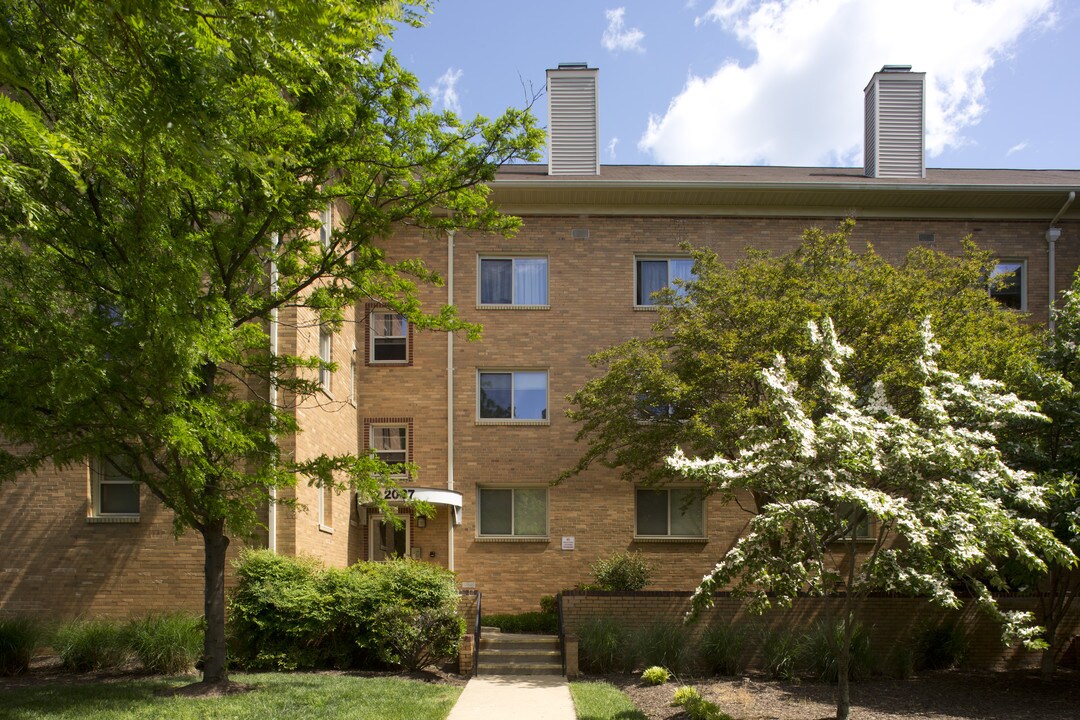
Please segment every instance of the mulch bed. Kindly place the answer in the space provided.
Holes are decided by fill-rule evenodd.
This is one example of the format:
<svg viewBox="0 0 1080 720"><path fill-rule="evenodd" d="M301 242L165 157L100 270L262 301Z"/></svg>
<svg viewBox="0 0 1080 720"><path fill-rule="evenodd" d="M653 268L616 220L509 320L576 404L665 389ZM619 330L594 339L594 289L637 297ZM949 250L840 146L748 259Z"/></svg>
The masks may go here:
<svg viewBox="0 0 1080 720"><path fill-rule="evenodd" d="M1080 672L1062 669L1051 681L1042 681L1036 671L983 672L979 671L952 671L931 673L909 680L871 679L851 683L852 720L908 720L914 717L923 720L1012 720L1018 718L1037 718L1041 720L1076 720L1080 715ZM680 684L693 685L707 699L738 720L822 720L835 718L835 686L815 683L797 684L768 680L763 677L686 679L659 686L644 686L637 676L613 675L586 679L605 680L622 689L650 720L683 720L687 717L680 708L671 706L672 695Z"/></svg>

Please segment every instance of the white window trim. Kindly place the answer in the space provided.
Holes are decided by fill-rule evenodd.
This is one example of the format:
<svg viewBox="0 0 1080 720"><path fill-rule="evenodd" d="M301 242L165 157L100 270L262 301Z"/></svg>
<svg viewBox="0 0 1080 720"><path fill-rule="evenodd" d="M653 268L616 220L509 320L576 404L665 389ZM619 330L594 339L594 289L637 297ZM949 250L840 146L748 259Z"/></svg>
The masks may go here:
<svg viewBox="0 0 1080 720"><path fill-rule="evenodd" d="M106 480L103 465L106 460L99 458L89 461L88 466L90 477L90 513L88 517L89 522L114 523L131 523L138 522L141 517L141 507L142 495L140 485L137 481ZM104 513L101 509L101 485L106 484L126 484L130 483L135 485L140 501L140 511L135 513Z"/></svg>
<svg viewBox="0 0 1080 720"><path fill-rule="evenodd" d="M357 407L356 378L357 380L357 347L353 344L350 357L350 365L349 388L348 401L354 408Z"/></svg>
<svg viewBox="0 0 1080 720"><path fill-rule="evenodd" d="M368 354L368 365L407 365L411 361L409 344L410 322L402 314L388 308L373 308L367 317L369 341ZM376 314L387 314L401 317L405 323L405 333L402 337L397 335L389 336L378 336L389 339L398 338L404 339L405 351L405 358L400 360L375 360L375 349L377 336L373 319Z"/></svg>
<svg viewBox="0 0 1080 720"><path fill-rule="evenodd" d="M320 327L319 332L319 357L322 362L329 363L333 363L333 354L334 334L325 328ZM328 396L333 398L332 391L332 383L333 373L330 369L323 367L319 367L319 385L323 392Z"/></svg>
<svg viewBox="0 0 1080 720"><path fill-rule="evenodd" d="M1018 312L1028 312L1028 263L1026 258L1003 257L995 259L995 270L998 265L1003 264L1019 264L1021 267L1021 280L1020 284L1021 306L1019 309L1013 308L1005 308ZM990 298L994 299L992 293Z"/></svg>
<svg viewBox="0 0 1080 720"><path fill-rule="evenodd" d="M517 367L513 368L487 368L477 369L475 379L476 383L475 398L475 421L477 425L501 425L505 426L524 425L550 425L551 412L551 380L549 368L538 368ZM545 406L548 417L543 419L491 418L483 418L480 413L481 375L487 373L511 374L511 403L513 403L513 375L518 372L545 372ZM510 413L513 414L513 406Z"/></svg>
<svg viewBox="0 0 1080 720"><path fill-rule="evenodd" d="M476 275L476 308L488 310L550 310L551 272L550 256L544 255L516 254L512 255L499 254L489 255L483 254L477 256ZM482 303L482 281L481 266L483 260L509 260L513 263L516 259L544 259L547 265L547 286L548 304L490 303ZM511 294L513 298L513 284ZM512 271L512 283L514 276Z"/></svg>
<svg viewBox="0 0 1080 720"><path fill-rule="evenodd" d="M327 207L320 212L320 222L319 233L320 247L324 250L328 249L330 245L330 240L333 232L334 214L333 203L329 203Z"/></svg>
<svg viewBox="0 0 1080 720"><path fill-rule="evenodd" d="M550 542L550 490L547 486L535 485L508 486L502 485L477 485L476 490L476 517L475 540L482 542ZM545 492L545 526L543 535L515 535L481 534L481 490L508 490L516 492L518 490L533 490L540 489ZM514 505L512 498L511 505L511 524L512 530L514 525L513 513Z"/></svg>
<svg viewBox="0 0 1080 720"><path fill-rule="evenodd" d="M708 539L707 499L699 487L681 485L670 486L651 488L653 487L634 486L634 541L661 542L702 542ZM671 519L671 499L670 490L697 490L702 493L701 502L702 535L674 535L670 533ZM637 521L638 511L638 491L664 491L667 495L667 518L668 534L662 535L643 535L638 533Z"/></svg>
<svg viewBox="0 0 1080 720"><path fill-rule="evenodd" d="M323 485L318 487L319 492L318 497L318 527L319 531L330 534L334 533L332 512L333 508L333 503L331 503L331 513L329 518L326 514L326 499L327 493L333 493L333 487Z"/></svg>
<svg viewBox="0 0 1080 720"><path fill-rule="evenodd" d="M382 459L379 451L376 447L376 430L382 428L399 428L403 430L405 439L404 445L405 463L410 463L409 430L408 423L400 423L384 422L370 424L369 431L368 445L371 451L377 458ZM400 473L389 476L393 479L400 480L409 480L408 473Z"/></svg>
<svg viewBox="0 0 1080 720"><path fill-rule="evenodd" d="M666 261L668 264L666 288L671 287L672 278L670 266L670 262L674 260L693 260L693 257L689 255L673 254L646 254L636 254L633 259L633 281L631 289L633 305L634 309L640 311L655 311L664 306L656 304L640 304L637 297L638 291L638 263L641 261Z"/></svg>

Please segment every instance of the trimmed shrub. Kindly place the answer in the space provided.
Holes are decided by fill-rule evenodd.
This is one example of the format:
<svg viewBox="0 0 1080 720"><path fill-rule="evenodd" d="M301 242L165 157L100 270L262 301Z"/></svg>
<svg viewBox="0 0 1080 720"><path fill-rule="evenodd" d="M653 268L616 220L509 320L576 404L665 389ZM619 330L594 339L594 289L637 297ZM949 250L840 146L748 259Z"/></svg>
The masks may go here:
<svg viewBox="0 0 1080 720"><path fill-rule="evenodd" d="M539 604L542 613L556 615L558 614L558 602L556 596L546 595L540 598Z"/></svg>
<svg viewBox="0 0 1080 720"><path fill-rule="evenodd" d="M177 674L191 671L203 653L204 626L201 618L181 613L165 614L130 621L127 633L133 652L146 671L159 674Z"/></svg>
<svg viewBox="0 0 1080 720"><path fill-rule="evenodd" d="M443 657L455 654L463 629L461 622L449 622L450 615L456 618L458 597L453 575L443 568L411 559L359 563L347 569L326 568L312 559L288 558L265 551L243 551L237 565L238 584L231 597L229 621L234 656L238 664L251 669L346 668L368 668L418 662L425 657ZM417 647L424 637L413 634L397 643L392 637L408 619L429 625L433 633L430 648Z"/></svg>
<svg viewBox="0 0 1080 720"><path fill-rule="evenodd" d="M822 621L816 622L802 640L802 656L808 671L824 682L836 683L839 675L838 658L833 649L842 646L844 632L842 623L838 622L831 626ZM876 659L871 650L870 638L861 623L856 622L853 627L850 648L848 675L849 679L856 680L866 676L874 670Z"/></svg>
<svg viewBox="0 0 1080 720"><path fill-rule="evenodd" d="M672 672L679 673L692 654L692 644L689 631L682 623L658 621L637 632L633 639L637 657L644 665L657 665L669 668Z"/></svg>
<svg viewBox="0 0 1080 720"><path fill-rule="evenodd" d="M761 641L761 646L765 671L773 678L788 681L794 681L798 674L800 657L802 649L801 639L787 629L767 629L762 632Z"/></svg>
<svg viewBox="0 0 1080 720"><path fill-rule="evenodd" d="M46 635L44 627L36 621L29 618L15 617L5 618L0 616L0 676L17 675L27 671L36 649Z"/></svg>
<svg viewBox="0 0 1080 720"><path fill-rule="evenodd" d="M667 669L659 666L652 666L643 671L641 678L643 682L649 685L661 685L666 683L670 680L671 674Z"/></svg>
<svg viewBox="0 0 1080 720"><path fill-rule="evenodd" d="M579 631L579 644L583 671L602 674L618 669L627 670L633 667L635 659L626 629L610 618L591 619L583 624Z"/></svg>
<svg viewBox="0 0 1080 720"><path fill-rule="evenodd" d="M742 628L731 625L716 624L707 628L702 634L699 644L699 654L704 667L709 673L727 676L740 675L745 669L743 658L743 650L747 634Z"/></svg>
<svg viewBox="0 0 1080 720"><path fill-rule="evenodd" d="M497 614L482 616L481 621L482 626L495 627L506 633L543 634L558 634L558 616L542 612L528 612L517 614Z"/></svg>
<svg viewBox="0 0 1080 720"><path fill-rule="evenodd" d="M131 655L127 628L116 621L104 620L76 620L61 627L53 634L52 645L60 658L62 667L66 670L76 672L115 669L123 666L128 663Z"/></svg>
<svg viewBox="0 0 1080 720"><path fill-rule="evenodd" d="M376 617L381 643L378 650L379 659L388 664L398 666L413 671L448 660L456 654L460 640L465 631L465 622L454 609L444 607L438 608L419 609L407 606L381 608Z"/></svg>
<svg viewBox="0 0 1080 720"><path fill-rule="evenodd" d="M968 640L957 619L923 622L915 632L914 645L914 667L919 670L934 670L954 668L963 662L967 654Z"/></svg>
<svg viewBox="0 0 1080 720"><path fill-rule="evenodd" d="M592 574L596 581L596 589L608 591L640 591L650 583L652 568L639 552L625 552L615 554L609 558L598 560L590 566Z"/></svg>

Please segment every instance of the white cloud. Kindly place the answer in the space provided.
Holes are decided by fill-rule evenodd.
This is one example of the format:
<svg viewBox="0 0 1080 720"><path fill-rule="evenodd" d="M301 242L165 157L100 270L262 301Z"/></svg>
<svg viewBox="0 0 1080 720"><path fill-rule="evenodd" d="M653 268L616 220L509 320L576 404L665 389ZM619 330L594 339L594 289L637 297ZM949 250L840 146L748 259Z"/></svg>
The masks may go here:
<svg viewBox="0 0 1080 720"><path fill-rule="evenodd" d="M709 77L690 75L682 92L672 99L665 113L652 116L638 146L665 163L701 163L819 165L861 165L862 159L863 87L884 64L911 64L914 71L927 73L926 145L931 156L965 143L964 129L978 122L986 109L985 73L1012 51L1024 31L1045 29L1054 23L1053 0L718 0L696 20L701 33L715 22L755 53L753 63L744 65L729 59Z"/></svg>
<svg viewBox="0 0 1080 720"><path fill-rule="evenodd" d="M1025 140L1013 146L1006 152L1006 156L1010 156L1014 154L1022 151L1026 149L1029 144L1029 140Z"/></svg>
<svg viewBox="0 0 1080 720"><path fill-rule="evenodd" d="M433 97L436 105L458 114L462 112L456 86L463 73L462 69L455 70L451 67L443 74L429 90L429 94Z"/></svg>
<svg viewBox="0 0 1080 720"><path fill-rule="evenodd" d="M619 141L619 137L613 137L607 145L607 150L610 158L613 162L616 158L616 148Z"/></svg>
<svg viewBox="0 0 1080 720"><path fill-rule="evenodd" d="M639 52L644 52L644 47L640 44L646 35L637 28L625 28L624 18L625 14L625 7L619 7L605 12L608 21L608 25L601 38L601 43L604 48L612 52L633 50Z"/></svg>

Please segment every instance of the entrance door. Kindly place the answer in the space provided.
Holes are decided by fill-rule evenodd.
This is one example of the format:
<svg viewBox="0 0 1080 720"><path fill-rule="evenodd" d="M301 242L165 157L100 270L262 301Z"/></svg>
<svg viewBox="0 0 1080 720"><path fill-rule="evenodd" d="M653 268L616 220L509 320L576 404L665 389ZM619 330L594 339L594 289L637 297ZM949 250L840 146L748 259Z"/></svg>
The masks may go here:
<svg viewBox="0 0 1080 720"><path fill-rule="evenodd" d="M398 515L403 521L402 527L396 529L392 522L384 516L374 516L369 524L369 559L373 561L384 561L393 557L404 558L409 557L410 547L410 519L408 515Z"/></svg>

